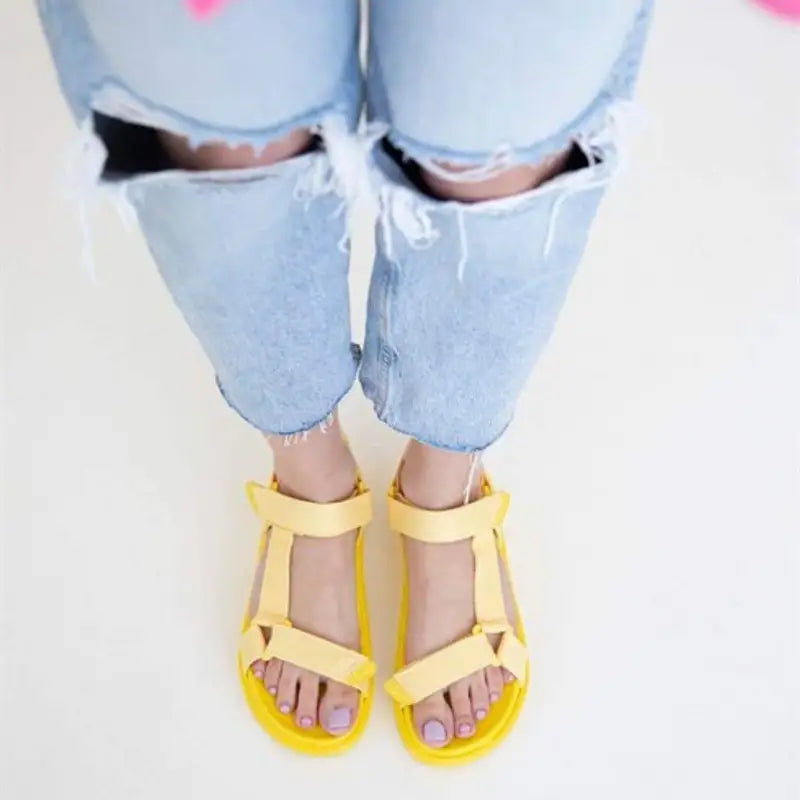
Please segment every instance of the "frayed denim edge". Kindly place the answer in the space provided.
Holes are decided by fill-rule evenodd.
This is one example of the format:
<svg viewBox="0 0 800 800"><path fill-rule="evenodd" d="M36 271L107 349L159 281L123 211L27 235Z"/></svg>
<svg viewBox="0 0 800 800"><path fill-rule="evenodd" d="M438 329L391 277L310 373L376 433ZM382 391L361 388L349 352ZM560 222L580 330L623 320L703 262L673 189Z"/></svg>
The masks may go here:
<svg viewBox="0 0 800 800"><path fill-rule="evenodd" d="M207 142L222 141L230 145L248 144L261 149L269 143L298 128L312 128L328 115L340 115L347 120L347 128L354 131L359 113L345 94L320 106L313 107L280 122L260 128L246 129L209 124L193 117L145 99L119 81L106 77L101 83L90 87L90 109L132 123L146 125L187 137L191 147L195 148Z"/></svg>
<svg viewBox="0 0 800 800"><path fill-rule="evenodd" d="M484 444L472 447L468 446L447 444L437 440L422 436L410 431L390 420L387 411L379 412L377 393L371 388L372 384L361 380L360 382L365 395L373 405L376 417L379 421L399 434L409 437L426 445L445 451L457 453L483 453L503 436L513 420L508 421L499 432Z"/></svg>
<svg viewBox="0 0 800 800"><path fill-rule="evenodd" d="M324 425L355 385L358 375L361 358L361 350L353 346L353 369L352 376L347 387L332 404L326 414L312 422L302 425L299 429L290 431L269 430L258 424L235 405L227 395L218 377L215 374L215 382L219 392L229 407L242 419L251 426L266 436L275 436L290 437L299 435Z"/></svg>
<svg viewBox="0 0 800 800"><path fill-rule="evenodd" d="M630 65L639 63L646 34L654 12L655 0L643 0L642 5L633 21L619 55L609 71L605 84L586 107L554 134L536 143L518 146L508 144L489 150L457 150L420 141L398 132L392 121L376 117L373 122L384 124L389 128L388 138L393 145L404 152L406 156L436 171L437 165L433 162L442 161L465 166L491 164L498 161L504 169L520 164L536 163L566 148L583 134L603 125L607 110L622 100L630 100L635 82L635 72Z"/></svg>

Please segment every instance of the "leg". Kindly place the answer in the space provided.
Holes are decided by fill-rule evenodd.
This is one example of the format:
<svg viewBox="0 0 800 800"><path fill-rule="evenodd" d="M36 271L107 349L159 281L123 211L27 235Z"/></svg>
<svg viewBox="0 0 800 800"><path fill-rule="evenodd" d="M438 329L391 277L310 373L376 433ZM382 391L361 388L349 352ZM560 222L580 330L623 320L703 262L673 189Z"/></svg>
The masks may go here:
<svg viewBox="0 0 800 800"><path fill-rule="evenodd" d="M389 124L388 142L374 156L382 180L378 253L372 285L362 382L381 419L412 437L401 466L398 484L407 501L425 508L446 509L474 499L479 489L478 456L509 424L518 395L549 335L579 259L599 198L616 162L616 142L609 135L616 102L630 95L651 3L638 0L620 3L532 4L503 0L488 14L454 2L398 4L374 0L368 100L371 116ZM410 589L406 660L412 661L468 634L476 622L473 591L474 560L468 542L434 545L406 539ZM470 737L507 676L491 667L421 701L413 711L418 734L431 746L445 746L453 736ZM408 59L407 31L414 31L414 59ZM514 619L506 580L506 613Z"/></svg>
<svg viewBox="0 0 800 800"><path fill-rule="evenodd" d="M232 408L266 436L273 449L275 473L283 492L320 503L348 497L354 489L355 468L334 416L337 403L353 384L359 354L350 341L347 276L348 256L340 245L346 230L340 209L344 188L327 155L327 132L351 129L359 112L360 76L357 60L357 3L353 0L311 0L303 4L241 0L202 23L191 17L183 3L143 2L134 6L121 0L82 0L74 4L40 0L40 10L66 95L78 119L89 122L109 153L100 185L122 191L132 203L168 289L210 359L220 389ZM329 540L299 540L293 552L290 616L298 626L350 647L359 646L353 583L353 534ZM354 691L329 681L322 700L319 677L273 660L259 671L302 728L321 720L333 733L343 733L353 722ZM322 127L321 141L310 131Z"/></svg>

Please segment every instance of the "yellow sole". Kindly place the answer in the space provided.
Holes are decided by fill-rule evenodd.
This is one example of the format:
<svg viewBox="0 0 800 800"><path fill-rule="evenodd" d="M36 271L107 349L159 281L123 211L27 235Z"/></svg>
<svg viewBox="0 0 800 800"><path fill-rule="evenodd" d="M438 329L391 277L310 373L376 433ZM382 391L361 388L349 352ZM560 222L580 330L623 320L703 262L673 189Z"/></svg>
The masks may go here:
<svg viewBox="0 0 800 800"><path fill-rule="evenodd" d="M263 683L238 659L238 672L246 701L254 716L264 730L277 742L297 752L313 756L334 756L345 752L353 747L362 735L366 727L371 710L374 692L374 680L370 682L368 691L361 694L356 721L352 728L343 736L333 736L319 726L311 729L301 729L295 723L293 715L281 713L275 699L266 689ZM371 660L372 653L364 571L364 528L358 530L356 542L355 567L357 586L357 609L361 641L361 652ZM256 564L261 562L267 542L267 531L261 535ZM248 629L251 617L246 612L241 631Z"/></svg>

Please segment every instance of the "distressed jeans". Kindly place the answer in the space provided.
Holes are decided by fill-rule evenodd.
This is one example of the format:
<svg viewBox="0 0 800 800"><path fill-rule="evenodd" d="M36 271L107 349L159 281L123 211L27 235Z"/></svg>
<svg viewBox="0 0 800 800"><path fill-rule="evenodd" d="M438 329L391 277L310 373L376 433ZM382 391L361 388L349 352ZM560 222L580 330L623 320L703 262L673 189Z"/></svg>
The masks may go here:
<svg viewBox="0 0 800 800"><path fill-rule="evenodd" d="M85 180L132 205L169 292L208 356L225 399L243 418L265 433L292 435L326 420L358 376L381 421L419 440L453 451L480 451L501 435L513 416L516 400L554 325L583 249L597 205L620 160L620 121L627 112L654 0L374 0L369 4L366 70L359 57L361 7L358 0L231 0L200 20L183 0L36 0L64 93L82 130ZM227 170L190 171L176 168L159 146L156 129L186 137L193 146L215 141L260 148L300 127L316 132L316 147L273 165ZM496 175L513 165L537 162L571 147L567 169L533 190L496 200L470 203L435 198L418 179L420 169L465 181ZM352 343L348 294L348 212L359 195L373 200L377 244L363 345Z"/></svg>

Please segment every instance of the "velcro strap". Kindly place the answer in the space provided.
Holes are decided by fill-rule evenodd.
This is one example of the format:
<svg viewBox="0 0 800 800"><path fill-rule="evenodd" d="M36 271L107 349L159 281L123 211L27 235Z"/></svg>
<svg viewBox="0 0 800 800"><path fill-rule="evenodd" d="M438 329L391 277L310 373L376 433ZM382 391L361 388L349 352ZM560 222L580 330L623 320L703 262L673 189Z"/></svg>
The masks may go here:
<svg viewBox="0 0 800 800"><path fill-rule="evenodd" d="M251 623L245 631L241 634L239 649L243 663L250 668L255 661L263 659L264 652L266 645L264 635L260 626L255 623Z"/></svg>
<svg viewBox="0 0 800 800"><path fill-rule="evenodd" d="M490 666L499 666L500 662L484 633L477 633L459 640L446 647L408 665L395 674L384 686L388 694L403 707L414 704L445 688L472 673Z"/></svg>
<svg viewBox="0 0 800 800"><path fill-rule="evenodd" d="M472 543L475 565L474 589L476 618L484 633L500 633L511 630L511 625L507 620L495 532L491 529L487 529L473 538Z"/></svg>
<svg viewBox="0 0 800 800"><path fill-rule="evenodd" d="M369 491L365 491L341 502L329 503L315 503L296 499L254 482L249 482L247 486L248 497L252 506L261 519L268 524L276 525L304 536L324 538L334 537L354 529L362 527L370 522L372 515L371 495Z"/></svg>
<svg viewBox="0 0 800 800"><path fill-rule="evenodd" d="M294 533L279 526L275 526L270 529L267 547L266 558L263 569L257 612L252 621L264 627L284 622L288 617L290 597L290 576L291 556Z"/></svg>
<svg viewBox="0 0 800 800"><path fill-rule="evenodd" d="M279 625L272 628L268 644L260 657L267 661L273 658L277 658L322 676L350 686L363 693L368 691L370 682L375 673L375 664L364 655L314 635L286 625Z"/></svg>
<svg viewBox="0 0 800 800"><path fill-rule="evenodd" d="M389 496L389 524L391 529L415 539L432 543L446 543L467 539L485 531L500 527L508 509L509 497L506 492L498 492L466 505L452 509L440 511L421 509L408 504L397 498L394 492Z"/></svg>
<svg viewBox="0 0 800 800"><path fill-rule="evenodd" d="M521 681L525 680L527 671L529 658L527 648L517 636L508 630L503 636L497 652L497 656L500 663L505 668L516 678Z"/></svg>

